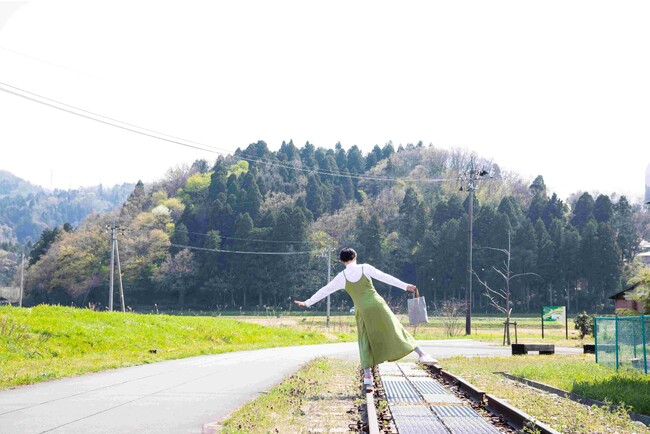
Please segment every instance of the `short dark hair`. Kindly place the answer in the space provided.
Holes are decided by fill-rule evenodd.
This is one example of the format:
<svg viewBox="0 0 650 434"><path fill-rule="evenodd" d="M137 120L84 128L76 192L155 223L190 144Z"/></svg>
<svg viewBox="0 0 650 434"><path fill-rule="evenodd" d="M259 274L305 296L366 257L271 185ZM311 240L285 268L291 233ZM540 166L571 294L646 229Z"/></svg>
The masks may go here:
<svg viewBox="0 0 650 434"><path fill-rule="evenodd" d="M343 262L347 262L352 260L356 258L357 254L355 250L351 248L346 248L341 251L339 256L342 263Z"/></svg>

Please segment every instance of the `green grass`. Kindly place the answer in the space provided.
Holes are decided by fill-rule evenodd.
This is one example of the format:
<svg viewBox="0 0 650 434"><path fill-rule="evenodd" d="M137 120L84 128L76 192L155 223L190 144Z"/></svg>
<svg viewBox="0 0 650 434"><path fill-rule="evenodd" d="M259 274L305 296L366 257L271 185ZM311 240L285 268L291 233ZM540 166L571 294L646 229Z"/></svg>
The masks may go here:
<svg viewBox="0 0 650 434"><path fill-rule="evenodd" d="M589 360L562 360L552 364L545 363L520 366L509 371L514 375L545 383L576 394L601 401L629 407L635 412L650 415L650 377L636 371L622 370L618 372L614 369L599 364L595 364L590 356Z"/></svg>
<svg viewBox="0 0 650 434"><path fill-rule="evenodd" d="M612 372L604 372L594 362L594 357L590 355L527 355L529 356L511 357L463 358L459 357L444 360L442 364L444 368L476 385L489 393L506 400L510 403L561 432L574 433L650 433L650 429L631 421L624 409L613 412L608 409L595 406L590 407L553 395L541 392L505 378L495 373L501 371L523 376L526 372L540 372L544 374L534 379L561 387L559 383L554 384L549 379L554 376L563 377L563 372L583 372L587 377L590 370L594 373L592 381L606 378ZM647 388L647 383L637 383L638 389Z"/></svg>
<svg viewBox="0 0 650 434"><path fill-rule="evenodd" d="M282 346L338 342L353 340L353 336L330 333L326 335L317 331L301 330L248 324L225 318L98 312L87 309L41 305L33 308L0 307L0 389L108 369L199 355Z"/></svg>
<svg viewBox="0 0 650 434"><path fill-rule="evenodd" d="M220 423L220 433L225 434L262 433L280 432L284 433L311 432L315 429L324 430L347 428L349 424L355 422L357 416L348 413L359 397L359 363L349 361L324 358L320 358L312 361L267 393L261 395L233 413L225 420Z"/></svg>

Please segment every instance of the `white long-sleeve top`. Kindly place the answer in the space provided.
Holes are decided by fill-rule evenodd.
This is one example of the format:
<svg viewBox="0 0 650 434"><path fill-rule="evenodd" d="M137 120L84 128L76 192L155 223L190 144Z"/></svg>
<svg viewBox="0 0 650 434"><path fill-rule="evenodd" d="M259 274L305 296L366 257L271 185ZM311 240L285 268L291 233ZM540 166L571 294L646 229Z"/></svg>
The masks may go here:
<svg viewBox="0 0 650 434"><path fill-rule="evenodd" d="M364 275L369 278L376 279L387 284L406 290L408 284L396 278L377 269L373 266L369 264L361 264L351 263L346 266L345 273L341 272L329 283L320 289L311 297L305 301L306 306L311 306L331 294L341 289L345 289L346 279L351 282L356 282L361 279L362 269Z"/></svg>

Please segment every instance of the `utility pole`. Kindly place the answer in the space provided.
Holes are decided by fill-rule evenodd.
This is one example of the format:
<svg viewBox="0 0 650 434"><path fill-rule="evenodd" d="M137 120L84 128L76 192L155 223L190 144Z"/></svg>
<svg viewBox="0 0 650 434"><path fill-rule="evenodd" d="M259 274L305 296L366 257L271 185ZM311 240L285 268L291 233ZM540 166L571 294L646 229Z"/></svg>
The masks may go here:
<svg viewBox="0 0 650 434"><path fill-rule="evenodd" d="M328 242L327 253L322 253L319 257L327 258L327 283L329 283L331 279L331 244L332 243ZM330 294L327 297L327 310L326 327L329 328L330 324L330 313L331 305Z"/></svg>
<svg viewBox="0 0 650 434"><path fill-rule="evenodd" d="M111 227L111 257L110 261L109 284L109 311L111 312L113 311L114 281L114 270L115 248L115 220Z"/></svg>
<svg viewBox="0 0 650 434"><path fill-rule="evenodd" d="M25 255L23 251L22 255L21 266L20 288L20 292L19 307L22 307L23 303L24 283L24 269Z"/></svg>
<svg viewBox="0 0 650 434"><path fill-rule="evenodd" d="M121 310L124 314L125 310L125 304L123 286L121 268L119 253L118 242L116 238L115 243L115 250L117 262L118 271L119 287L120 300L121 306Z"/></svg>
<svg viewBox="0 0 650 434"><path fill-rule="evenodd" d="M489 174L485 169L477 170L474 163L474 157L471 157L469 167L458 179L465 184L460 189L460 191L467 190L469 195L468 208L468 281L465 294L466 314L466 335L471 335L472 290L473 270L473 211L475 190L478 186L478 181Z"/></svg>
<svg viewBox="0 0 650 434"><path fill-rule="evenodd" d="M328 284L331 280L331 243L328 242L327 263L327 282ZM327 298L327 318L326 325L328 329L330 325L330 310L331 306L330 295L328 295Z"/></svg>

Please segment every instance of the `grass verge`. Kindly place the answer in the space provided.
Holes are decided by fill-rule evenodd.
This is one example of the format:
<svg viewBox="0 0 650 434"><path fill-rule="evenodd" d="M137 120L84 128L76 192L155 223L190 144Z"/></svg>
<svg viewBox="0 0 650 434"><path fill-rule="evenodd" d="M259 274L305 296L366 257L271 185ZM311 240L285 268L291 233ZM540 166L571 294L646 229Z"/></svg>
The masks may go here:
<svg viewBox="0 0 650 434"><path fill-rule="evenodd" d="M650 377L636 371L617 371L613 369L599 364L595 364L592 356L574 360L570 359L560 360L553 363L543 363L524 365L511 369L510 373L514 375L548 384L584 397L623 406L630 407L632 412L650 415Z"/></svg>
<svg viewBox="0 0 650 434"><path fill-rule="evenodd" d="M350 424L356 425L358 418L356 411L349 411L355 408L360 398L360 391L358 383L359 371L358 362L325 358L319 358L309 363L293 375L267 393L260 396L232 414L225 420L221 422L218 431L224 434L257 433L279 432L284 433L313 432L347 432Z"/></svg>
<svg viewBox="0 0 650 434"><path fill-rule="evenodd" d="M249 324L224 318L156 315L110 312L95 312L88 309L41 305L33 308L0 307L0 389L108 369L193 356L272 347L349 341L355 338L342 333L326 335L320 332Z"/></svg>
<svg viewBox="0 0 650 434"><path fill-rule="evenodd" d="M546 356L531 355L519 357L491 357L481 358L479 363L476 358L465 358L457 357L444 360L443 367L456 375L462 377L489 393L506 400L515 406L564 433L650 433L650 429L631 420L624 409L616 412L595 406L589 407L564 398L538 391L527 386L508 380L494 372L503 371L522 376L528 370L545 372L551 375L556 366L575 366L572 371L588 371L590 367L595 369L596 377L600 376L598 368L593 361L593 356L577 355L560 355ZM561 376L561 367L555 375ZM541 378L530 378L544 382Z"/></svg>

